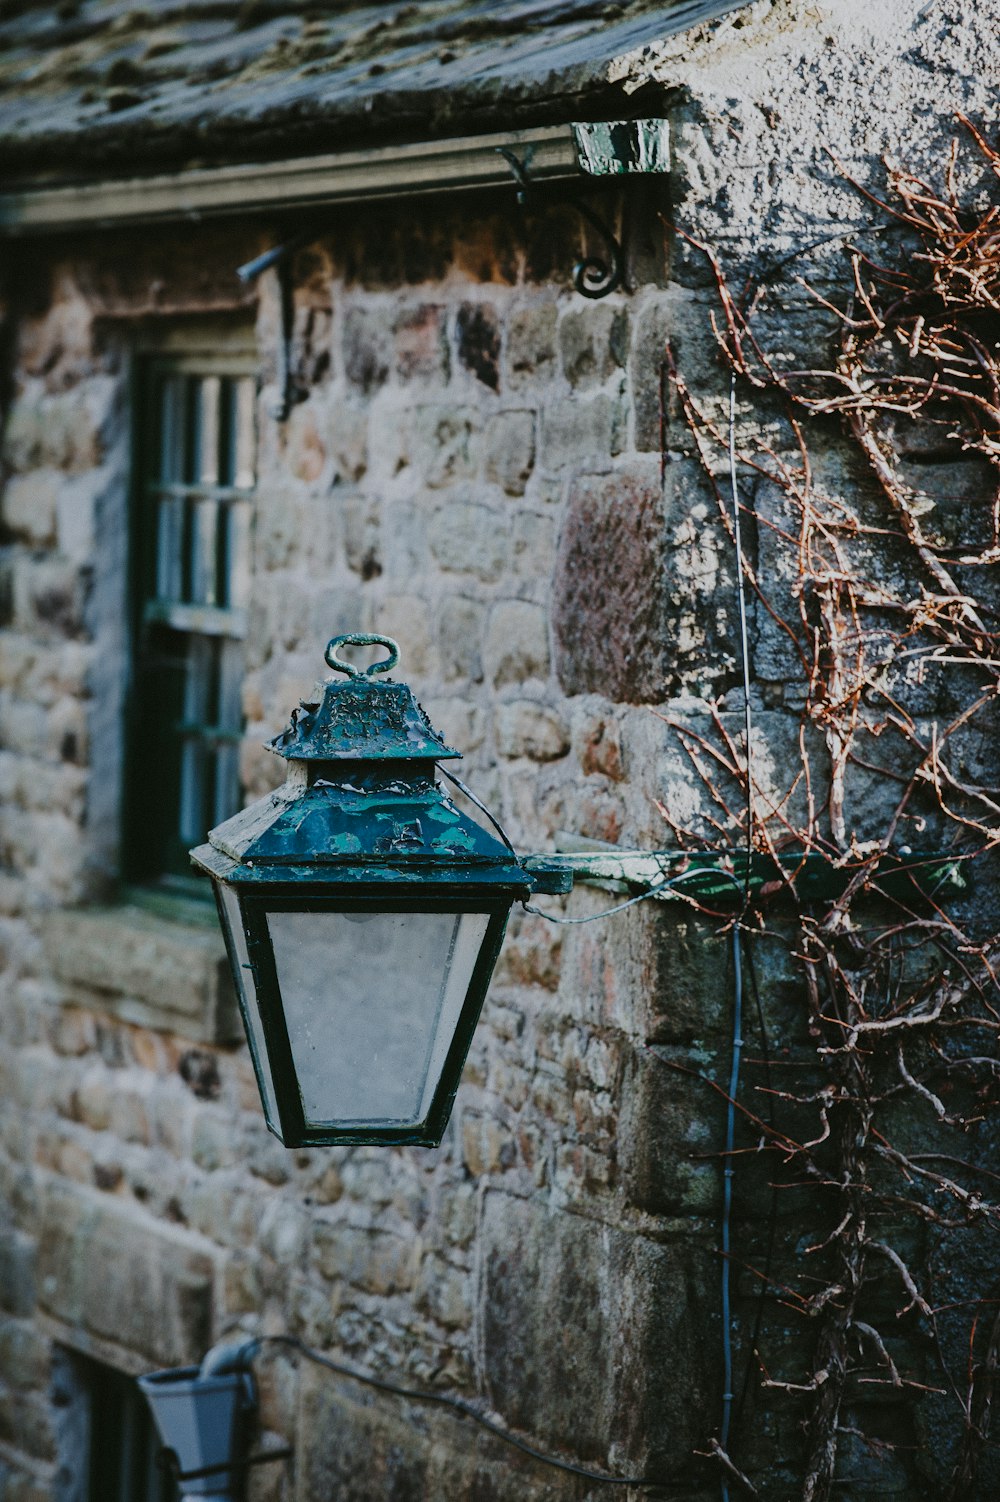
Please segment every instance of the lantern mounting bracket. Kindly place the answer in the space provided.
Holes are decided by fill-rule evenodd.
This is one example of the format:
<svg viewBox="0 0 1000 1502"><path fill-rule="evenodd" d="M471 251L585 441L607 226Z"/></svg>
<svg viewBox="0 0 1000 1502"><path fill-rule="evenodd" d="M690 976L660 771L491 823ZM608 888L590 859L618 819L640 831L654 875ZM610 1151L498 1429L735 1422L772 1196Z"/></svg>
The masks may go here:
<svg viewBox="0 0 1000 1502"><path fill-rule="evenodd" d="M747 891L750 898L782 886L802 900L819 900L839 897L855 873L855 862L842 864L821 852L782 852L775 857L758 851L750 859L748 877L746 853L738 850L728 857L713 852L649 851L625 850L610 844L563 832L556 834L557 852L524 856L521 863L535 880L536 891L550 896L568 892L577 881L621 893L648 892L659 901L691 899L717 906L739 905ZM971 891L968 863L944 853L906 850L882 855L874 875L880 889L892 896L912 898L916 892L940 900L964 897ZM668 887L664 880L684 874L685 881Z"/></svg>

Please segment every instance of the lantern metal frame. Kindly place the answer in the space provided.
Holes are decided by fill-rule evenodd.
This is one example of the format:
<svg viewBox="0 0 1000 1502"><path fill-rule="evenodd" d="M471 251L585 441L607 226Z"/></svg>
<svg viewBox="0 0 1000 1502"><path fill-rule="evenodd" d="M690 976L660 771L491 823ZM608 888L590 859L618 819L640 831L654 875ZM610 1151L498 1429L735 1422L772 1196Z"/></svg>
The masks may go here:
<svg viewBox="0 0 1000 1502"><path fill-rule="evenodd" d="M438 762L461 755L444 744L403 683L373 681L398 662L398 648L391 638L362 634L335 638L327 647L326 662L349 677L345 684L330 680L293 714L290 725L269 747L291 764L287 784L212 831L208 843L191 852L194 867L212 877L219 916L268 1127L288 1147L364 1144L437 1146L443 1136L513 905L537 891L566 891L572 878L527 869L512 850L457 807L434 777ZM487 920L437 1079L419 1122L392 1123L354 1118L327 1125L307 1120L268 918L278 913L476 913ZM363 673L336 655L348 643L382 645L390 655ZM437 1017L428 1035L428 1068L441 1020ZM234 912L224 895L227 890L237 899Z"/></svg>
<svg viewBox="0 0 1000 1502"><path fill-rule="evenodd" d="M465 887L423 881L408 894L394 886L390 894L375 882L337 890L328 885L289 896L286 889L262 883L241 895L240 906L249 957L257 975L256 1001L268 1059L278 1122L272 1122L265 1102L264 1109L269 1128L289 1147L360 1144L438 1146L448 1122L460 1079L503 940L510 908L523 889L478 888L490 898L478 895L471 877ZM489 919L451 1043L427 1115L418 1126L394 1127L369 1124L339 1128L310 1126L305 1119L272 946L266 925L269 912L417 913L431 911L489 913ZM241 987L239 998L258 1082L262 1084L262 1066L247 1013L248 1004ZM239 963L234 956L229 928L216 893L231 963ZM502 892L502 905L494 905Z"/></svg>

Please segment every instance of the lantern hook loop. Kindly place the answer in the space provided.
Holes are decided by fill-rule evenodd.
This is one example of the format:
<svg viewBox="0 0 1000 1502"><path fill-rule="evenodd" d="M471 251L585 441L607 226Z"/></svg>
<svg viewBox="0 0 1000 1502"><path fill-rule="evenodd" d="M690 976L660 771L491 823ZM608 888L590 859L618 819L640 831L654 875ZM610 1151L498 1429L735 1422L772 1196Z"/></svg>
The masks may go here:
<svg viewBox="0 0 1000 1502"><path fill-rule="evenodd" d="M352 678L370 677L391 671L399 662L400 652L398 643L388 636L372 633L352 633L339 635L331 639L326 648L324 656L327 664L332 670L342 672ZM355 645L359 646L378 645L386 647L389 653L388 657L372 664L364 671L337 656L338 649L345 645Z"/></svg>

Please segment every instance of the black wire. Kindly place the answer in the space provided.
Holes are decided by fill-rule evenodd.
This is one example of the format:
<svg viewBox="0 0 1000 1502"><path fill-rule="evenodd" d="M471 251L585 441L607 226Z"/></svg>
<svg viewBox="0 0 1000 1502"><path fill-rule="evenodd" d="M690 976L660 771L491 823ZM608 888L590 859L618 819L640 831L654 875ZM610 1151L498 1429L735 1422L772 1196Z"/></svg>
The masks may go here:
<svg viewBox="0 0 1000 1502"><path fill-rule="evenodd" d="M746 1406L762 1324L765 1304L773 1264L777 1225L778 1190L776 1184L771 1184L766 1248L750 1346L747 1353L743 1380L734 1418L734 1428L739 1428ZM765 1087L767 1091L767 1116L769 1126L774 1130L776 1126L774 1098L771 1087L772 1081L770 1046L752 947L748 945L746 949L747 966L757 1019L764 1069Z"/></svg>
<svg viewBox="0 0 1000 1502"><path fill-rule="evenodd" d="M664 1483L637 1476L614 1476L569 1462L547 1453L520 1439L503 1427L483 1415L469 1403L451 1395L410 1388L357 1370L323 1355L298 1337L287 1334L259 1336L254 1343L257 1350L266 1343L284 1345L294 1349L311 1361L337 1374L379 1391L412 1401L446 1407L473 1421L500 1439L542 1463L592 1481L619 1486L663 1487Z"/></svg>
<svg viewBox="0 0 1000 1502"><path fill-rule="evenodd" d="M437 771L458 788L490 821L517 862L520 863L520 858L514 846L501 823L485 804L455 775L442 765L437 765Z"/></svg>

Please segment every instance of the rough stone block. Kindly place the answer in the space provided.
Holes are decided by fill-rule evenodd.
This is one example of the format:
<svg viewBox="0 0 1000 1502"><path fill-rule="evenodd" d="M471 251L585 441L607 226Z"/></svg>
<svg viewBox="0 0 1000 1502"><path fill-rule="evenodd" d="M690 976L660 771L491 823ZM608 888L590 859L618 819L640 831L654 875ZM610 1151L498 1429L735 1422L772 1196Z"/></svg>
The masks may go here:
<svg viewBox="0 0 1000 1502"><path fill-rule="evenodd" d="M577 397L554 401L543 409L539 462L542 469L549 473L566 468L580 468L585 462L591 469L609 467L612 457L621 450L624 437L623 424L623 410L617 397L601 392L584 401Z"/></svg>
<svg viewBox="0 0 1000 1502"><path fill-rule="evenodd" d="M624 309L602 304L592 304L582 308L571 308L564 313L559 325L559 344L564 373L574 387L582 388L604 383L616 369L625 366L628 350L628 312Z"/></svg>
<svg viewBox="0 0 1000 1502"><path fill-rule="evenodd" d="M557 535L555 519L551 515L519 509L514 517L511 532L512 551L518 572L524 579L536 579L550 581L555 564Z"/></svg>
<svg viewBox="0 0 1000 1502"><path fill-rule="evenodd" d="M74 564L53 556L15 558L13 570L13 620L18 628L48 639L81 634L84 628L84 591L79 572Z"/></svg>
<svg viewBox="0 0 1000 1502"><path fill-rule="evenodd" d="M690 1249L679 1239L668 1247L585 1218L490 1189L486 1194L480 1232L482 1247L478 1331L488 1398L508 1424L568 1449L575 1455L606 1466L610 1449L631 1469L641 1469L653 1449L660 1464L685 1465L703 1421L702 1407L707 1396L704 1320L695 1289L704 1278Z"/></svg>
<svg viewBox="0 0 1000 1502"><path fill-rule="evenodd" d="M622 760L621 732L618 723L608 715L599 712L595 714L583 714L574 723L574 742L582 770L585 775L602 775L615 782L621 781L625 775Z"/></svg>
<svg viewBox="0 0 1000 1502"><path fill-rule="evenodd" d="M343 327L343 349L344 369L349 381L367 394L384 384L388 377L393 358L392 334L389 320L382 309L357 306L348 308Z"/></svg>
<svg viewBox="0 0 1000 1502"><path fill-rule="evenodd" d="M554 711L532 700L518 700L499 705L496 718L497 745L501 755L512 758L524 757L543 762L555 760L566 754L570 744L569 731L563 719Z"/></svg>
<svg viewBox="0 0 1000 1502"><path fill-rule="evenodd" d="M100 997L100 1003L127 1020L203 1042L231 1041L243 1037L221 936L211 928L168 920L141 909L125 908L66 910L48 915L43 942L54 977L71 986L81 986Z"/></svg>
<svg viewBox="0 0 1000 1502"><path fill-rule="evenodd" d="M393 327L395 354L394 366L396 374L401 381L420 381L447 380L450 367L450 352L446 334L446 308L436 304L422 304L414 308L406 308L398 314Z"/></svg>
<svg viewBox="0 0 1000 1502"><path fill-rule="evenodd" d="M657 1055L644 1051L635 1052L625 1072L622 1088L623 1114L619 1134L623 1180L630 1201L641 1209L660 1215L714 1215L721 1203L722 1177L716 1153L723 1134L724 1102L693 1074L675 1071ZM704 1054L696 1056L681 1055L680 1061L688 1071L704 1067Z"/></svg>
<svg viewBox="0 0 1000 1502"><path fill-rule="evenodd" d="M413 459L430 488L443 488L463 480L472 480L476 475L479 459L479 416L476 410L449 405L418 408L414 416L412 437Z"/></svg>
<svg viewBox="0 0 1000 1502"><path fill-rule="evenodd" d="M92 566L95 549L101 545L98 540L100 509L109 492L118 487L121 491L127 484L127 478L111 465L78 476L67 478L59 490L56 505L56 526L59 551L79 567Z"/></svg>
<svg viewBox="0 0 1000 1502"><path fill-rule="evenodd" d="M555 368L557 345L556 337L557 309L555 302L548 301L515 309L508 318L506 356L507 384L513 388L519 388L536 381L543 383L549 379Z"/></svg>
<svg viewBox="0 0 1000 1502"><path fill-rule="evenodd" d="M333 462L335 476L344 482L355 483L365 474L368 463L368 414L365 407L346 402L338 389L335 395L331 392L325 437Z"/></svg>
<svg viewBox="0 0 1000 1502"><path fill-rule="evenodd" d="M23 1320L0 1318L0 1372L5 1380L15 1387L24 1389L44 1387L48 1370L49 1349L48 1343L33 1325Z"/></svg>
<svg viewBox="0 0 1000 1502"><path fill-rule="evenodd" d="M284 427L284 461L287 468L296 479L307 485L313 486L320 480L327 462L327 451L325 439L322 429L325 425L318 403L313 397L294 407Z"/></svg>
<svg viewBox="0 0 1000 1502"><path fill-rule="evenodd" d="M428 1488L429 1448L416 1430L410 1413L397 1412L386 1402L371 1406L358 1392L357 1386L323 1373L302 1372L298 1433L300 1437L296 1460L300 1495L310 1498L337 1498L339 1502L384 1502L390 1498L403 1502L435 1496Z"/></svg>
<svg viewBox="0 0 1000 1502"><path fill-rule="evenodd" d="M214 1259L195 1238L150 1217L122 1201L62 1185L50 1189L45 1196L39 1242L39 1299L45 1310L67 1324L129 1347L161 1365L177 1365L199 1359L211 1343L212 1290L216 1269Z"/></svg>
<svg viewBox="0 0 1000 1502"><path fill-rule="evenodd" d="M483 449L486 479L500 485L508 495L522 495L535 464L535 414L528 410L513 410L499 413L489 419L484 430Z"/></svg>
<svg viewBox="0 0 1000 1502"><path fill-rule="evenodd" d="M428 528L431 551L442 569L452 572L471 573L486 581L496 580L502 572L507 554L507 542L501 517L490 508L470 500L462 500L441 506L431 515Z"/></svg>
<svg viewBox="0 0 1000 1502"><path fill-rule="evenodd" d="M472 1309L472 1292L468 1272L452 1267L440 1257L426 1257L421 1267L415 1299L418 1306L424 1308L437 1323L445 1328L458 1329L468 1325Z"/></svg>
<svg viewBox="0 0 1000 1502"><path fill-rule="evenodd" d="M393 593L380 604L376 613L375 630L388 635L400 643L402 655L402 671L414 680L426 679L434 673L434 645L429 608L425 600L413 595Z"/></svg>
<svg viewBox="0 0 1000 1502"><path fill-rule="evenodd" d="M14 474L8 479L0 498L0 519L8 536L37 546L54 542L56 521L56 508L61 476L54 470L38 469L25 474Z"/></svg>
<svg viewBox="0 0 1000 1502"><path fill-rule="evenodd" d="M366 495L350 495L344 500L343 509L344 547L348 567L359 575L364 583L381 576L384 567L381 528L381 508L373 497Z"/></svg>
<svg viewBox="0 0 1000 1502"><path fill-rule="evenodd" d="M523 985L538 985L550 991L558 990L560 976L560 962L563 945L563 935L559 927L539 919L520 914L514 918L499 961L498 977ZM495 1030L498 1026L496 1009L492 1005L486 1015ZM519 1018L519 1023L512 1036L519 1036L523 1026L523 1015L513 1014Z"/></svg>
<svg viewBox="0 0 1000 1502"><path fill-rule="evenodd" d="M391 1233L339 1223L319 1222L313 1226L313 1245L317 1266L325 1278L342 1280L365 1292L384 1296L413 1288L419 1261L419 1242Z"/></svg>
<svg viewBox="0 0 1000 1502"><path fill-rule="evenodd" d="M28 1317L34 1312L36 1294L35 1283L35 1245L28 1237L11 1228L0 1228L0 1307L15 1316Z"/></svg>
<svg viewBox="0 0 1000 1502"><path fill-rule="evenodd" d="M45 467L75 474L101 463L115 408L121 394L121 383L112 376L91 377L64 392L49 395L37 389L24 391L11 407L4 436L4 457L9 468L21 474Z"/></svg>
<svg viewBox="0 0 1000 1502"><path fill-rule="evenodd" d="M462 1117L461 1125L462 1143L462 1159L469 1174L477 1180L487 1175L500 1173L513 1166L516 1160L516 1146L506 1128L492 1116L484 1118L467 1111Z"/></svg>
<svg viewBox="0 0 1000 1502"><path fill-rule="evenodd" d="M758 554L757 567L759 579L766 582L768 604L796 635L801 631L800 606L794 592L799 578L799 562L797 545L798 521L786 496L776 483L762 479L755 488L754 507L757 517ZM794 642L771 613L755 600L753 611L752 660L755 677L770 681L799 680L803 674L802 663Z"/></svg>
<svg viewBox="0 0 1000 1502"><path fill-rule="evenodd" d="M481 653L485 607L475 599L462 596L446 596L440 607L438 629L438 642L443 674L446 679L473 683L482 681L483 673Z"/></svg>
<svg viewBox="0 0 1000 1502"><path fill-rule="evenodd" d="M465 303L459 309L456 320L456 333L459 361L483 384L495 392L499 387L500 328L496 309L484 303Z"/></svg>
<svg viewBox="0 0 1000 1502"><path fill-rule="evenodd" d="M497 689L511 683L522 683L532 678L546 679L549 673L550 659L546 611L540 606L518 600L501 602L492 609L489 616L483 654L487 680Z"/></svg>
<svg viewBox="0 0 1000 1502"><path fill-rule="evenodd" d="M663 698L668 647L664 574L663 506L658 480L646 470L627 470L605 477L583 476L572 485L560 542L553 592L553 621L557 671L564 693L596 692L614 700L637 703Z"/></svg>
<svg viewBox="0 0 1000 1502"><path fill-rule="evenodd" d="M465 697L425 700L424 707L431 722L439 731L448 745L466 755L478 749L484 743L486 732L486 716L483 708L469 703Z"/></svg>
<svg viewBox="0 0 1000 1502"><path fill-rule="evenodd" d="M635 321L630 367L633 408L633 440L636 450L643 452L660 452L663 441L663 425L668 416L680 418L666 374L665 345L680 320L674 313L674 304L668 296L645 303ZM671 423L670 447L680 447L680 426L676 433Z"/></svg>

